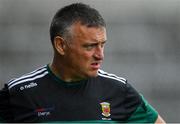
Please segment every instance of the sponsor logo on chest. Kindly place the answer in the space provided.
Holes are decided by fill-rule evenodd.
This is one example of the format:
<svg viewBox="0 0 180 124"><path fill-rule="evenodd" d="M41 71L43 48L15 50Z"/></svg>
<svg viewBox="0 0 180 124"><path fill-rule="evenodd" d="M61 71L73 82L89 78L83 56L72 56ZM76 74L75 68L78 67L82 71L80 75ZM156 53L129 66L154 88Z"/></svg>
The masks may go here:
<svg viewBox="0 0 180 124"><path fill-rule="evenodd" d="M38 108L34 111L36 112L38 117L45 116L49 116L54 109L54 107L49 107L47 108Z"/></svg>

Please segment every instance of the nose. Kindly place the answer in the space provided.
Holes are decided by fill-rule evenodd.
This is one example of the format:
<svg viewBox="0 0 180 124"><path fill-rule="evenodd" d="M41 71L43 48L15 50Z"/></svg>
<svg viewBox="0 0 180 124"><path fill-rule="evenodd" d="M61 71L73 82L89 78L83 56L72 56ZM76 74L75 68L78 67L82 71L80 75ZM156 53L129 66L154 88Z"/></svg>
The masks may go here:
<svg viewBox="0 0 180 124"><path fill-rule="evenodd" d="M100 44L99 47L98 45L95 51L95 54L94 55L95 59L99 60L103 60L104 58L104 46L103 48Z"/></svg>

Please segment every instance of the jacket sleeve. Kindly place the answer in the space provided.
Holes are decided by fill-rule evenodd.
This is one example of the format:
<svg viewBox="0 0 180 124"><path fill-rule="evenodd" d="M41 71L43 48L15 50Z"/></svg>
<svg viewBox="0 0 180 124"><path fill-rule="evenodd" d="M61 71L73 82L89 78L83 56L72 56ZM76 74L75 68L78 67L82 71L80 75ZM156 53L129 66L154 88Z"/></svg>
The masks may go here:
<svg viewBox="0 0 180 124"><path fill-rule="evenodd" d="M7 87L6 88L6 84L4 88L0 90L0 122L12 122L12 118L13 118L11 109L12 109L9 98L9 91Z"/></svg>
<svg viewBox="0 0 180 124"><path fill-rule="evenodd" d="M132 112L127 121L129 123L155 123L156 120L158 116L158 112L146 101L144 97L140 94L132 87L131 86L130 84L127 84L127 88L128 87L126 99L128 99L129 108L132 108L132 105L134 105L136 103L136 109L134 109L134 112ZM138 98L141 101L139 102L135 102L137 101ZM131 104L132 102L133 104Z"/></svg>

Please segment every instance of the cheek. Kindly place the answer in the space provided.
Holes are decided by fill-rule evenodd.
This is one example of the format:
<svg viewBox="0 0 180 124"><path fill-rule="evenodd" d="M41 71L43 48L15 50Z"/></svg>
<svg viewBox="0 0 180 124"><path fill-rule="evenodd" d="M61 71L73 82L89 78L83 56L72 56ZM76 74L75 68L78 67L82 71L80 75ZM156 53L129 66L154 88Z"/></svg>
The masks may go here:
<svg viewBox="0 0 180 124"><path fill-rule="evenodd" d="M93 54L88 52L86 52L83 54L82 55L85 61L88 61L92 59Z"/></svg>
<svg viewBox="0 0 180 124"><path fill-rule="evenodd" d="M88 53L83 53L79 54L79 56L77 57L77 61L79 61L80 66L85 65L89 65L92 61L92 54Z"/></svg>
<svg viewBox="0 0 180 124"><path fill-rule="evenodd" d="M83 49L78 49L80 50L74 49L76 50L73 49L70 54L71 61L75 64L74 65L78 66L85 65L91 62L93 58L93 52L91 51L86 51Z"/></svg>

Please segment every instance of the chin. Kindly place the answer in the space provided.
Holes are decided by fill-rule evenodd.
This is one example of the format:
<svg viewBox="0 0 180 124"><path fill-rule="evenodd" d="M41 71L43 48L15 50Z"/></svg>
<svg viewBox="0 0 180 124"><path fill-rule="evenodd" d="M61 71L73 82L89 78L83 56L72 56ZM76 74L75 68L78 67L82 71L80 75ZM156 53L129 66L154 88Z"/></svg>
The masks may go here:
<svg viewBox="0 0 180 124"><path fill-rule="evenodd" d="M88 77L97 77L98 75L98 71L94 71L90 73L89 72Z"/></svg>

